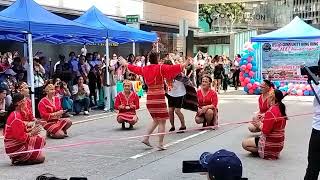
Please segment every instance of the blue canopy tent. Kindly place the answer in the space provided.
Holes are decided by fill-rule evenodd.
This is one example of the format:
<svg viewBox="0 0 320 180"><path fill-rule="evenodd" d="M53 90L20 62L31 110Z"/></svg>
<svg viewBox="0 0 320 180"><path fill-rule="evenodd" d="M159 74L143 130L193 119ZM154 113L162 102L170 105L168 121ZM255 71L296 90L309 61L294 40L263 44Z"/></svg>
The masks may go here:
<svg viewBox="0 0 320 180"><path fill-rule="evenodd" d="M251 36L251 41L254 42L263 42L282 41L297 41L315 39L319 39L320 37L320 30L313 27L309 25L302 20L298 17L295 17L289 24L277 30L264 34L252 37Z"/></svg>
<svg viewBox="0 0 320 180"><path fill-rule="evenodd" d="M289 41L308 41L313 40L320 39L320 30L313 27L309 25L302 20L298 17L295 17L290 23L283 27L277 30L264 34L252 37L251 38L251 42L257 42L258 46L256 54L258 70L257 78L262 79L262 43L270 42Z"/></svg>
<svg viewBox="0 0 320 180"><path fill-rule="evenodd" d="M32 45L33 37L42 37L39 39L45 40L54 41L56 42L60 40L68 40L76 38L97 37L102 38L104 34L104 30L95 29L82 24L65 19L52 13L48 11L32 0L18 0L10 6L4 10L0 12L0 30L3 31L1 38L7 38L11 36L12 40L17 40L18 42L17 34L23 34L28 36L23 38L27 40L28 44L29 66L29 76L30 81L31 91L34 92L34 83L33 64L33 60ZM33 93L31 94L33 113L35 109L34 95Z"/></svg>
<svg viewBox="0 0 320 180"><path fill-rule="evenodd" d="M124 25L113 20L109 18L105 15L98 9L94 6L92 6L88 11L78 18L74 20L76 22L87 25L91 27L102 29L104 29L109 32L108 33L108 39L116 41L139 42L139 41L148 42L155 42L157 39L157 35L154 33L147 32Z"/></svg>
<svg viewBox="0 0 320 180"><path fill-rule="evenodd" d="M107 38L105 39L104 40L106 44L106 54L108 59L109 57L109 40L111 40L117 42L132 42L133 44L133 54L135 54L135 43L138 42L154 42L158 39L156 33L153 33L147 32L124 25L113 20L109 18L105 15L98 9L94 6L93 6L81 16L73 21L75 21L75 22L87 25L94 28L103 29L107 31ZM109 82L109 73L107 73L107 82ZM107 66L109 65L109 61L107 61Z"/></svg>

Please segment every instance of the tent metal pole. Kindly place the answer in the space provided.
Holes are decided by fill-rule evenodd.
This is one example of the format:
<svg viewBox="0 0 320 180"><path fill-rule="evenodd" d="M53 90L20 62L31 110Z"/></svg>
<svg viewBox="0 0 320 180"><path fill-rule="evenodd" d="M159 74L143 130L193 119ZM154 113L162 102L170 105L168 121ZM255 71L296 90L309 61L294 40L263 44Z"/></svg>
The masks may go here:
<svg viewBox="0 0 320 180"><path fill-rule="evenodd" d="M133 49L132 52L133 50L132 54L135 55L136 49L136 44L134 40L132 46L133 44Z"/></svg>
<svg viewBox="0 0 320 180"><path fill-rule="evenodd" d="M109 56L110 58L109 51L109 39L107 38L105 42L106 50L106 74L107 82L108 86L110 83L110 79L108 70L110 61Z"/></svg>
<svg viewBox="0 0 320 180"><path fill-rule="evenodd" d="M35 96L34 91L35 87L34 86L34 82L33 59L32 41L32 34L30 33L27 34L28 44L28 49L29 65L29 75L30 79L31 93L32 109L33 114L35 115Z"/></svg>
<svg viewBox="0 0 320 180"><path fill-rule="evenodd" d="M26 41L24 41L23 46L23 54L24 56L23 57L27 59L29 58L27 58L28 56L28 42ZM30 70L28 68L27 71L27 80L28 84L31 82L30 77L30 75L28 74ZM26 40L27 38L27 36L23 36L25 37Z"/></svg>
<svg viewBox="0 0 320 180"><path fill-rule="evenodd" d="M156 52L159 53L159 42L157 40L156 45Z"/></svg>
<svg viewBox="0 0 320 180"><path fill-rule="evenodd" d="M27 57L28 55L28 45L25 41L23 44L24 45L23 54L24 52L24 57Z"/></svg>

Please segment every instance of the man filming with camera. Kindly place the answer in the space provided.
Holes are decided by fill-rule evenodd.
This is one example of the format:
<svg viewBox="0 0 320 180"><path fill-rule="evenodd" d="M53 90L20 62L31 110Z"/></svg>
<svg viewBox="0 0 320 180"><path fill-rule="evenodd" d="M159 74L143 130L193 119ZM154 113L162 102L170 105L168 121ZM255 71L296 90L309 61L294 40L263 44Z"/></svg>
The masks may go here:
<svg viewBox="0 0 320 180"><path fill-rule="evenodd" d="M311 86L313 91L314 91L315 96L313 104L314 109L314 113L312 127L312 131L309 143L308 158L308 164L304 180L317 180L319 175L320 167L320 102L319 98L320 94L320 88L318 87L319 81L318 77L316 76L319 76L320 59L318 62L318 66L308 67L310 68L302 66L301 72L305 75L308 75L308 82ZM312 81L313 83L310 82Z"/></svg>

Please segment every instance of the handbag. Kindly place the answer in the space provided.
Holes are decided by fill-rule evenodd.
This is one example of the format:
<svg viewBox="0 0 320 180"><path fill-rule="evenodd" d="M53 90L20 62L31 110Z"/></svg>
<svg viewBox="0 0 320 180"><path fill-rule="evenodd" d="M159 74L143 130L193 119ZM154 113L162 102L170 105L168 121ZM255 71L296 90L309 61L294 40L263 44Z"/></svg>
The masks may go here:
<svg viewBox="0 0 320 180"><path fill-rule="evenodd" d="M192 86L185 86L186 88L186 94L183 99L183 101L182 108L188 110L196 112L198 111L198 102L197 93L194 87Z"/></svg>

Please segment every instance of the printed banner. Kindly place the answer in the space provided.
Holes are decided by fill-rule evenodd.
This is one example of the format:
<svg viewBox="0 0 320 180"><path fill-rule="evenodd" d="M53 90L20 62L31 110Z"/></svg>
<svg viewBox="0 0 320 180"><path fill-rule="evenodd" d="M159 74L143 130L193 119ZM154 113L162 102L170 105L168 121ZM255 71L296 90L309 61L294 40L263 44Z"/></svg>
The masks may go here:
<svg viewBox="0 0 320 180"><path fill-rule="evenodd" d="M300 74L300 66L304 64L304 65L309 66L313 66L317 65L319 58L319 51L320 49L319 42L275 42L273 43L264 43L262 47L262 68L263 66L262 73L265 78L272 79L285 80L283 79L292 80L303 79Z"/></svg>

